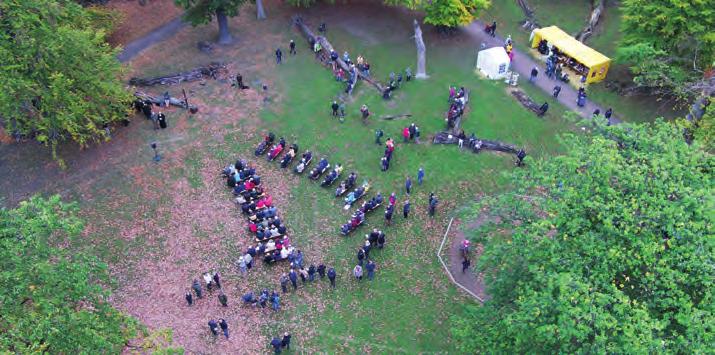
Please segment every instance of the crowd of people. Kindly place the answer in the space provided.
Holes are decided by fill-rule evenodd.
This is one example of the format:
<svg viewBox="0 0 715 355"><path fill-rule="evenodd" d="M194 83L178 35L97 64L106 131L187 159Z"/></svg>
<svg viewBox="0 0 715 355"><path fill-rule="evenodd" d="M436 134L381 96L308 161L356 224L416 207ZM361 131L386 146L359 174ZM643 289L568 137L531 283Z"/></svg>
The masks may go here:
<svg viewBox="0 0 715 355"><path fill-rule="evenodd" d="M467 100L467 93L463 86L458 90L453 86L449 86L449 95L448 102L450 105L448 112L447 110L446 120L448 129L454 128L458 119L463 115L466 106Z"/></svg>

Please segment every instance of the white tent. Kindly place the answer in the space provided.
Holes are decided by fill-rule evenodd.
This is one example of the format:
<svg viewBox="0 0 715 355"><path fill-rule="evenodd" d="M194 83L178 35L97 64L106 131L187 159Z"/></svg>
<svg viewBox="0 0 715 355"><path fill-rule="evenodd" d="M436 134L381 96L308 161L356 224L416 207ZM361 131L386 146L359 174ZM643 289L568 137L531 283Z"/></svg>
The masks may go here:
<svg viewBox="0 0 715 355"><path fill-rule="evenodd" d="M478 52L477 63L476 68L484 74L488 79L501 79L506 77L510 62L508 55L503 47L493 47Z"/></svg>

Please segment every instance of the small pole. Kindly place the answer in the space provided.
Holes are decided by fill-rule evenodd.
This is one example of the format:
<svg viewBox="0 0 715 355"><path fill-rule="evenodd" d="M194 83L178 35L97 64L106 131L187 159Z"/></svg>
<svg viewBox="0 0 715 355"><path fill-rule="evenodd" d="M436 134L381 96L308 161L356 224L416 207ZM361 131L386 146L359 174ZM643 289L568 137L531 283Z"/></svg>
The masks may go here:
<svg viewBox="0 0 715 355"><path fill-rule="evenodd" d="M187 110L189 109L189 105L187 96L186 92L184 88L182 88L182 90L184 98L184 102Z"/></svg>

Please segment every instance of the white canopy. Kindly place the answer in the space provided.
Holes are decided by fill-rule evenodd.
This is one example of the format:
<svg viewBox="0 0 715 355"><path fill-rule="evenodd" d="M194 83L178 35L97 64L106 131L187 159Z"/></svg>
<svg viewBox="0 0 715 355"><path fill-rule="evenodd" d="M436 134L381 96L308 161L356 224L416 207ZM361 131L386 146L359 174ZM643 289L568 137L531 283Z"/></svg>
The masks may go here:
<svg viewBox="0 0 715 355"><path fill-rule="evenodd" d="M506 77L510 61L508 55L503 47L493 47L478 52L477 63L477 70L481 71L488 79L502 79Z"/></svg>

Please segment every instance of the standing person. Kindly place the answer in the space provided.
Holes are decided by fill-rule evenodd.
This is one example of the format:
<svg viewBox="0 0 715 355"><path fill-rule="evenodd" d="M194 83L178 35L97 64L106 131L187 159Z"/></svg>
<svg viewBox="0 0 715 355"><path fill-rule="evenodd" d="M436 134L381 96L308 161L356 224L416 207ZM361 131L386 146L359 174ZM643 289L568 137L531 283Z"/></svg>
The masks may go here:
<svg viewBox="0 0 715 355"><path fill-rule="evenodd" d="M247 272L247 268L244 256L240 256L238 261L238 265L242 276L245 276Z"/></svg>
<svg viewBox="0 0 715 355"><path fill-rule="evenodd" d="M276 63L279 64L281 64L282 60L282 52L280 48L277 48L275 52L276 59Z"/></svg>
<svg viewBox="0 0 715 355"><path fill-rule="evenodd" d="M272 307L274 311L279 311L280 307L280 299L279 295L275 292L273 292L271 296L271 301Z"/></svg>
<svg viewBox="0 0 715 355"><path fill-rule="evenodd" d="M316 268L314 264L311 264L308 269L308 280L312 283L315 279Z"/></svg>
<svg viewBox="0 0 715 355"><path fill-rule="evenodd" d="M365 257L365 253L363 249L361 248L359 248L357 253L358 265L362 265L363 261Z"/></svg>
<svg viewBox="0 0 715 355"><path fill-rule="evenodd" d="M495 37L495 33L497 25L496 21L493 21L491 26L490 28L491 36L494 37Z"/></svg>
<svg viewBox="0 0 715 355"><path fill-rule="evenodd" d="M296 55L297 54L296 50L296 46L294 40L291 39L289 43L290 52L288 52L292 55Z"/></svg>
<svg viewBox="0 0 715 355"><path fill-rule="evenodd" d="M394 191L393 193L391 193L388 199L390 205L394 206L396 203L396 195Z"/></svg>
<svg viewBox="0 0 715 355"><path fill-rule="evenodd" d="M465 273L469 268L471 264L471 263L469 259L465 257L463 260L462 265L462 272Z"/></svg>
<svg viewBox="0 0 715 355"><path fill-rule="evenodd" d="M389 226L391 223L392 216L394 212L394 204L390 204L386 209L385 214L385 225Z"/></svg>
<svg viewBox="0 0 715 355"><path fill-rule="evenodd" d="M326 269L325 265L321 263L317 268L317 271L320 277L320 279L323 279L325 276Z"/></svg>
<svg viewBox="0 0 715 355"><path fill-rule="evenodd" d="M363 270L361 266L359 264L355 266L353 270L354 275L357 281L361 281L362 279L363 274Z"/></svg>
<svg viewBox="0 0 715 355"><path fill-rule="evenodd" d="M336 272L334 268L330 267L328 270L327 275L331 284L331 285L334 289L336 286L335 287Z"/></svg>
<svg viewBox="0 0 715 355"><path fill-rule="evenodd" d="M294 290L297 290L297 276L298 278L296 271L293 269L291 269L289 273L289 278Z"/></svg>
<svg viewBox="0 0 715 355"><path fill-rule="evenodd" d="M418 126L415 126L414 132L414 136L415 142L416 144L420 144L420 139L419 141L420 135L420 131Z"/></svg>
<svg viewBox="0 0 715 355"><path fill-rule="evenodd" d="M282 341L282 347L287 348L285 349L290 350L290 343L292 335L288 332L285 332Z"/></svg>
<svg viewBox="0 0 715 355"><path fill-rule="evenodd" d="M166 117L164 113L160 111L157 115L157 123L158 123L160 128L162 129L166 129L167 127L167 122Z"/></svg>
<svg viewBox="0 0 715 355"><path fill-rule="evenodd" d="M341 102L339 106L339 119L341 123L344 122L345 118L345 106L343 102Z"/></svg>
<svg viewBox="0 0 715 355"><path fill-rule="evenodd" d="M219 335L218 334L218 325L215 320L212 319L208 321L208 325L212 334L215 336Z"/></svg>
<svg viewBox="0 0 715 355"><path fill-rule="evenodd" d="M403 206L403 215L405 219L407 219L409 215L410 209L410 204L409 200L406 200Z"/></svg>
<svg viewBox="0 0 715 355"><path fill-rule="evenodd" d="M430 216L434 216L436 208L438 201L436 197L435 198L433 193L430 193L429 204L429 214Z"/></svg>
<svg viewBox="0 0 715 355"><path fill-rule="evenodd" d="M225 319L221 318L219 321L219 325L222 330L223 333L227 340L229 337L228 325Z"/></svg>
<svg viewBox="0 0 715 355"><path fill-rule="evenodd" d="M612 112L612 108L608 108L605 113L604 116L606 119L610 119L612 115L613 111Z"/></svg>
<svg viewBox="0 0 715 355"><path fill-rule="evenodd" d="M274 337L271 342L270 345L273 346L275 355L276 354L280 354L282 350L282 341L278 337Z"/></svg>
<svg viewBox="0 0 715 355"><path fill-rule="evenodd" d="M188 306L192 306L193 302L193 298L191 292L187 290L186 295L185 293L185 298L187 302Z"/></svg>
<svg viewBox="0 0 715 355"><path fill-rule="evenodd" d="M223 307L227 307L227 296L221 291L222 292L218 295L218 299L220 303Z"/></svg>
<svg viewBox="0 0 715 355"><path fill-rule="evenodd" d="M146 100L145 99L144 104L142 107L142 111L146 118L147 119L151 119L153 115L152 105L153 105L152 101L148 100Z"/></svg>
<svg viewBox="0 0 715 355"><path fill-rule="evenodd" d="M202 297L202 289L200 284L198 280L196 279L194 279L192 284L192 288L196 294L197 299L201 299Z"/></svg>
<svg viewBox="0 0 715 355"><path fill-rule="evenodd" d="M287 293L287 285L289 281L287 274L283 273L280 278L280 282L281 288L283 293Z"/></svg>
<svg viewBox="0 0 715 355"><path fill-rule="evenodd" d="M216 285L216 286L219 290L221 287L220 279L219 276L218 272L215 271L213 274L213 280Z"/></svg>
<svg viewBox="0 0 715 355"><path fill-rule="evenodd" d="M418 177L418 185L422 186L423 180L425 175L423 167L420 167L418 170L417 179Z"/></svg>
<svg viewBox="0 0 715 355"><path fill-rule="evenodd" d="M538 68L535 66L534 66L531 71L530 74L529 82L531 82L533 83L537 77L539 72Z"/></svg>
<svg viewBox="0 0 715 355"><path fill-rule="evenodd" d="M558 98L559 94L561 90L561 86L557 85L553 87L553 96L554 98Z"/></svg>
<svg viewBox="0 0 715 355"><path fill-rule="evenodd" d="M253 258L250 253L248 253L244 255L244 259L246 264L247 270L250 270L252 267L252 262Z"/></svg>
<svg viewBox="0 0 715 355"><path fill-rule="evenodd" d="M405 185L406 193L409 195L411 192L412 182L410 177L408 175L406 178Z"/></svg>
<svg viewBox="0 0 715 355"><path fill-rule="evenodd" d="M405 127L402 132L403 138L404 139L404 143L407 143L409 140L410 136L409 127Z"/></svg>
<svg viewBox="0 0 715 355"><path fill-rule="evenodd" d="M236 75L236 84L239 89L243 90L244 88L243 82L243 78L240 72L239 71Z"/></svg>
<svg viewBox="0 0 715 355"><path fill-rule="evenodd" d="M549 106L548 102L544 102L539 109L538 117L543 117L548 110Z"/></svg>
<svg viewBox="0 0 715 355"><path fill-rule="evenodd" d="M371 260L367 263L366 268L367 272L367 276L370 281L372 281L374 277L374 273L376 268L376 264L374 263L375 262Z"/></svg>
<svg viewBox="0 0 715 355"><path fill-rule="evenodd" d="M360 109L360 110L363 120L367 120L370 114L368 107L366 104L363 104Z"/></svg>
<svg viewBox="0 0 715 355"><path fill-rule="evenodd" d="M331 105L332 112L332 116L337 117L338 115L339 104L334 100Z"/></svg>
<svg viewBox="0 0 715 355"><path fill-rule="evenodd" d="M375 132L375 144L377 145L381 145L381 138L383 137L384 133L382 129L377 129Z"/></svg>

